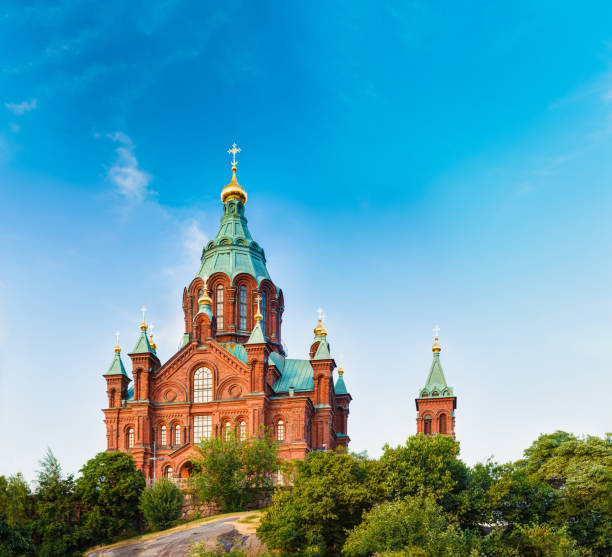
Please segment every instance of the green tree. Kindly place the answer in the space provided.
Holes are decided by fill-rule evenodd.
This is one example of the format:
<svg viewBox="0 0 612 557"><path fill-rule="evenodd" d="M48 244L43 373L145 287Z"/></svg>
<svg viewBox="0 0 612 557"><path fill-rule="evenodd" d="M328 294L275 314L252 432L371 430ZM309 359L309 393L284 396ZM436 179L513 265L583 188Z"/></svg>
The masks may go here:
<svg viewBox="0 0 612 557"><path fill-rule="evenodd" d="M580 553L576 543L567 533L565 529L557 529L548 525L536 525L527 526L517 525L510 531L499 529L495 530L482 541L479 556L486 557L579 557L583 555L590 555L590 553Z"/></svg>
<svg viewBox="0 0 612 557"><path fill-rule="evenodd" d="M148 524L155 530L159 530L168 528L174 524L181 515L183 499L183 493L174 483L166 479L160 479L151 487L146 488L142 493L140 500L140 507Z"/></svg>
<svg viewBox="0 0 612 557"><path fill-rule="evenodd" d="M211 500L216 502L222 510L229 511L244 510L262 495L271 491L273 487L272 475L278 471L280 464L276 445L263 430L259 436L241 442L235 435L228 439L215 438L207 439L198 445L200 456L194 463L193 484L198 498L206 501Z"/></svg>
<svg viewBox="0 0 612 557"><path fill-rule="evenodd" d="M386 445L378 467L379 484L382 488L386 500L399 499L409 495L415 495L421 493L434 496L437 502L447 511L457 511L461 503L457 496L462 491L466 489L469 479L468 467L458 458L459 444L450 437L441 435L433 436L418 435L409 438L404 446L393 448Z"/></svg>
<svg viewBox="0 0 612 557"><path fill-rule="evenodd" d="M75 485L72 475L63 478L60 464L49 448L44 457L40 462L41 467L37 473L36 498L36 518L34 524L34 530L39 542L37 554L43 557L50 557L75 556L80 555L76 524L77 523L76 508L77 507L74 492Z"/></svg>
<svg viewBox="0 0 612 557"><path fill-rule="evenodd" d="M0 476L0 519L5 520L9 526L22 526L26 527L31 525L34 514L34 500L29 486L20 472L7 478Z"/></svg>
<svg viewBox="0 0 612 557"><path fill-rule="evenodd" d="M449 523L448 518L432 496L409 496L404 499L387 502L376 507L364 515L363 521L350 532L341 552L348 557L355 557L375 555L404 555L434 557L454 557L458 555L470 556L472 549L476 549L478 541L475 537L460 530L457 525Z"/></svg>
<svg viewBox="0 0 612 557"><path fill-rule="evenodd" d="M35 548L32 542L32 533L31 528L20 526L10 526L4 519L0 519L0 557L19 557L23 556L34 555Z"/></svg>
<svg viewBox="0 0 612 557"><path fill-rule="evenodd" d="M103 452L88 461L81 470L81 476L77 479L75 493L83 509L81 522L82 526L82 535L91 543L103 543L112 541L121 536L133 533L138 529L140 496L145 486L145 478L136 468L132 456L121 452Z"/></svg>
<svg viewBox="0 0 612 557"><path fill-rule="evenodd" d="M274 495L272 505L264 515L257 531L259 537L272 549L278 549L296 555L339 555L348 531L360 522L363 511L371 507L374 496L369 484L372 462L364 458L330 452L310 452L304 461L296 462L292 489L278 490Z"/></svg>
<svg viewBox="0 0 612 557"><path fill-rule="evenodd" d="M492 508L492 515L493 521L499 524L510 524L527 525L533 523L544 522L549 519L555 500L555 494L553 489L534 475L529 475L525 469L519 468L512 464L501 467L499 478L491 485L489 492Z"/></svg>
<svg viewBox="0 0 612 557"><path fill-rule="evenodd" d="M554 488L557 497L550 519L551 523L559 527L565 526L572 537L578 541L579 545L592 551L594 555L603 556L612 555L612 438L609 434L606 438L588 436L583 439L562 431L558 431L552 434L540 436L524 453L524 459L517 464L532 476Z"/></svg>

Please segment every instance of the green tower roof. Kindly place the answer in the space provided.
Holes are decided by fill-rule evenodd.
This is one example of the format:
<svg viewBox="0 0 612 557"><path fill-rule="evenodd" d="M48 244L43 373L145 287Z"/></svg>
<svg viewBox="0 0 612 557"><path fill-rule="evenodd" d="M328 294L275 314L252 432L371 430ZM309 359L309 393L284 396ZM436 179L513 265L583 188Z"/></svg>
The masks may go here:
<svg viewBox="0 0 612 557"><path fill-rule="evenodd" d="M265 336L262 330L260 321L257 321L253 329L252 328L251 334L246 344L266 344Z"/></svg>
<svg viewBox="0 0 612 557"><path fill-rule="evenodd" d="M264 251L252 238L247 225L247 220L245 216L245 205L240 199L228 198L224 204L224 213L221 219L221 224L215 239L208 243L202 253L201 267L197 275L202 278L209 277L218 272L224 272L232 281L238 274L245 273L251 275L257 280L258 284L264 279L269 279Z"/></svg>
<svg viewBox="0 0 612 557"><path fill-rule="evenodd" d="M156 353L151 346L148 338L146 332L146 328L144 329L141 328L141 332L136 344L132 352L133 354L144 353L150 353L156 355Z"/></svg>
<svg viewBox="0 0 612 557"><path fill-rule="evenodd" d="M115 356L106 374L104 375L123 375L127 377L128 375L121 359L119 351L115 351Z"/></svg>
<svg viewBox="0 0 612 557"><path fill-rule="evenodd" d="M341 375L340 373L337 382L336 380L335 389L335 394L338 395L345 395L349 394L344 381L342 373Z"/></svg>
<svg viewBox="0 0 612 557"><path fill-rule="evenodd" d="M453 396L453 389L447 385L443 370L440 361L440 356L439 352L434 352L433 359L429 372L425 386L419 393L419 397L436 397Z"/></svg>
<svg viewBox="0 0 612 557"><path fill-rule="evenodd" d="M319 343L317 350L312 360L325 360L332 359L329 350L329 346L325 338L323 338Z"/></svg>

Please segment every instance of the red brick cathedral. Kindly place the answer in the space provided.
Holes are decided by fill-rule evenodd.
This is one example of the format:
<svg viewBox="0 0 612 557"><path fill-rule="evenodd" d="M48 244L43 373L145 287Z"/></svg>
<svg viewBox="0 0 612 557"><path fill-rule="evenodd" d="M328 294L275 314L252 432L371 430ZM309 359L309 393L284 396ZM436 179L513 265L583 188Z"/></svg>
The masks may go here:
<svg viewBox="0 0 612 557"><path fill-rule="evenodd" d="M347 422L351 397L346 388L341 367L334 385L333 372L336 366L321 317L315 329L308 359L289 359L283 347L281 330L284 300L282 291L269 277L263 248L251 237L245 216L246 192L237 180L235 154L240 151L235 144L228 152L233 155L231 181L222 191L223 213L218 234L203 250L200 270L182 294L185 330L181 348L165 364L160 362L143 313L140 336L129 356L132 362L132 378L126 373L118 343L114 359L105 377L107 385L108 407L104 409L108 451L119 450L131 453L145 477L164 476L180 478L189 476L195 444L206 438L236 435L242 439L257 435L261 426L267 426L279 444L280 456L285 459L303 458L311 450L331 450L348 445Z"/></svg>
<svg viewBox="0 0 612 557"><path fill-rule="evenodd" d="M425 387L420 390L419 395L415 400L417 412L417 433L428 435L440 434L455 437L455 411L457 404L457 399L453 392L453 388L447 385L443 370L440 361L441 348L438 342L437 333L439 329L436 325L435 331L436 335L432 349L433 357Z"/></svg>

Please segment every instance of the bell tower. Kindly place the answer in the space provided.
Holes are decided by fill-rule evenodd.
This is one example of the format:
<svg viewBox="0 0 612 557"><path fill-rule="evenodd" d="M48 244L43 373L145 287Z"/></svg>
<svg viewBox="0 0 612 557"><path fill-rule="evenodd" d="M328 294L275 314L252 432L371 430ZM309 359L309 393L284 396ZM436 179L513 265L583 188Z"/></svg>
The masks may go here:
<svg viewBox="0 0 612 557"><path fill-rule="evenodd" d="M441 348L438 342L439 326L434 327L435 336L434 343L432 347L433 357L426 383L415 400L417 412L417 433L428 435L434 435L438 434L451 436L455 439L455 411L457 404L457 399L453 392L453 388L447 385L443 370L440 361Z"/></svg>

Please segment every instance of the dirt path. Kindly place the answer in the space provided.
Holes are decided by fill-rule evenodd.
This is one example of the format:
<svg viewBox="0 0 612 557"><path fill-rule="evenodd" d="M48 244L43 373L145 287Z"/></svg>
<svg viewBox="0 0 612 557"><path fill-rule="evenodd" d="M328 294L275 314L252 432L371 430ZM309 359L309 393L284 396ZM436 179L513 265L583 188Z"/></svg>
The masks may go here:
<svg viewBox="0 0 612 557"><path fill-rule="evenodd" d="M190 545L197 542L204 542L209 549L214 549L220 541L227 549L237 542L248 551L256 551L259 547L259 543L254 533L254 523L239 523L246 517L242 515L219 518L184 529L149 539L139 540L132 544L114 548L105 548L88 553L86 557L185 557Z"/></svg>

